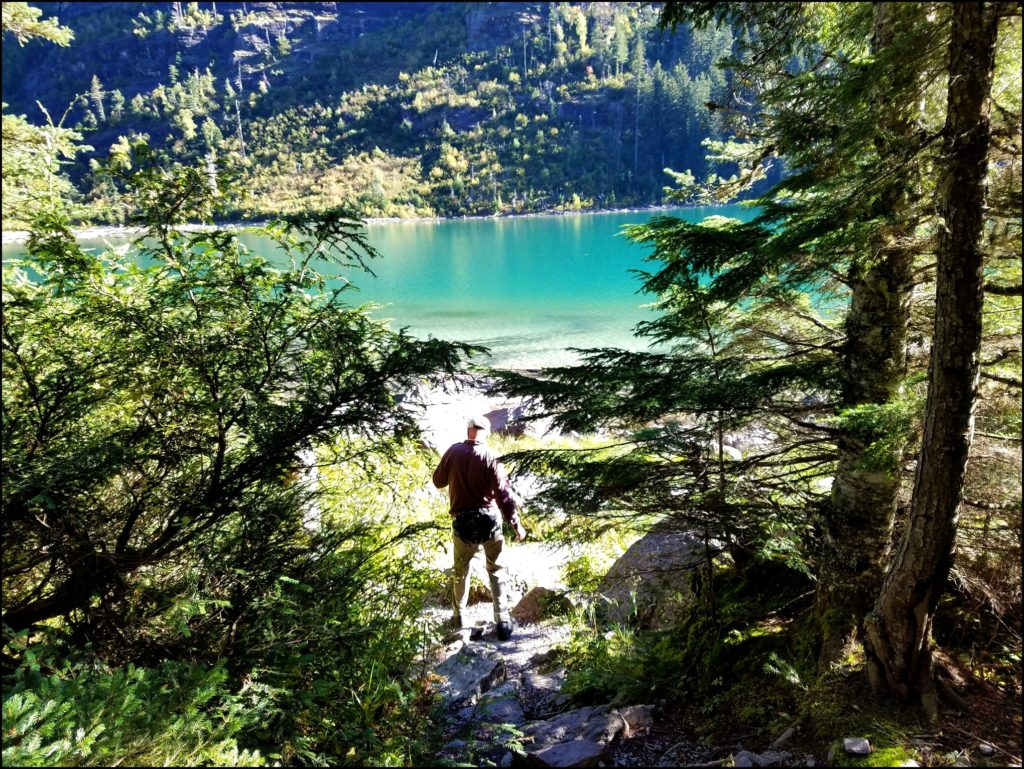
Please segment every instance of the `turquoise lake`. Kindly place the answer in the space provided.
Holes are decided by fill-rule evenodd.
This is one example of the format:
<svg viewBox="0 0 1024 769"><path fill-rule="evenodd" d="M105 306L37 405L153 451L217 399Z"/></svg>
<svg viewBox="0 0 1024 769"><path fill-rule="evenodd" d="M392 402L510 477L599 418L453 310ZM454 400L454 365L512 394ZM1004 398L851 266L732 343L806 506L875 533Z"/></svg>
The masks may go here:
<svg viewBox="0 0 1024 769"><path fill-rule="evenodd" d="M430 336L482 344L490 348L492 357L477 362L505 367L528 368L569 363L578 358L566 349L610 346L636 350L647 345L632 334L637 323L654 316L645 306L655 298L639 292L639 278L629 270L654 267L643 259L650 249L630 243L620 233L623 225L645 222L655 215L666 214L697 222L710 215L728 216L747 221L756 213L740 205L723 207L487 219L378 223L368 225L368 237L384 258L370 262L376 277L356 271L345 274L361 289L348 300L383 305L374 315L423 338ZM246 234L246 245L273 260L269 242ZM98 241L82 241L86 247L123 244L128 239L113 237ZM4 245L3 258L13 258L24 252L20 246Z"/></svg>

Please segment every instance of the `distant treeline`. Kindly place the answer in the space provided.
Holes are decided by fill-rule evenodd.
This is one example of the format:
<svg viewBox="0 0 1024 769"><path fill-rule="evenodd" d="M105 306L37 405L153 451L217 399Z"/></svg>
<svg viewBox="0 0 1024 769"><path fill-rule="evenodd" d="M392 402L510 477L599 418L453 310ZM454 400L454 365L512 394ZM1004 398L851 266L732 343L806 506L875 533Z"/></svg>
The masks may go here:
<svg viewBox="0 0 1024 769"><path fill-rule="evenodd" d="M76 33L67 49L36 43L4 48L4 91L9 111L42 123L39 98L55 118L72 104L64 126L77 128L93 148L68 168L87 218L120 223L131 213L103 164L126 162L128 146L140 135L173 162L231 168L251 194L236 207L241 218L349 204L368 216L460 215L617 207L661 203L667 168L703 176L709 171L704 140L723 138L722 120L713 107L728 91L727 73L713 65L739 43L728 25L667 35L656 27L658 10L638 3L429 4L229 3L211 3L42 5Z"/></svg>

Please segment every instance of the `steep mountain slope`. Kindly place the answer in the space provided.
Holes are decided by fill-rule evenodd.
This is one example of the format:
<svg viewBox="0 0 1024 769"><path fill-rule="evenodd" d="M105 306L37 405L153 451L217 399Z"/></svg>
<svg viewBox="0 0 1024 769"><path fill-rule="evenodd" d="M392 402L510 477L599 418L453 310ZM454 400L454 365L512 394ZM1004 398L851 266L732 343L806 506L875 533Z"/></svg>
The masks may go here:
<svg viewBox="0 0 1024 769"><path fill-rule="evenodd" d="M240 174L250 195L238 205L238 215L255 216L348 203L369 215L453 215L648 204L661 200L665 168L705 172L703 140L720 134L716 118L707 105L728 84L711 62L733 47L729 28L669 35L656 30L657 9L637 3L40 3L45 11L76 31L71 47L5 44L3 92L10 111L41 121L37 99L56 117L71 105L66 124L78 124L94 151L69 170L96 219L123 218L114 183L91 172L89 163L124 151L139 134L175 162L228 164Z"/></svg>

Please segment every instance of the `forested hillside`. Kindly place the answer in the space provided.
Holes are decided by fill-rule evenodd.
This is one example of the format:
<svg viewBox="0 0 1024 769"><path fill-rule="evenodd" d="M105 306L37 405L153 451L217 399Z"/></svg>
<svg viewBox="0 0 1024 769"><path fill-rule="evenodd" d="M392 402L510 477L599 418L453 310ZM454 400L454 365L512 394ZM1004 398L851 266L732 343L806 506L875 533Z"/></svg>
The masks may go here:
<svg viewBox="0 0 1024 769"><path fill-rule="evenodd" d="M708 169L704 139L722 138L721 120L708 103L725 95L726 75L713 63L731 52L735 41L728 25L668 35L656 28L658 9L638 3L217 3L41 3L76 34L68 49L35 42L4 47L4 102L35 124L46 120L37 99L56 120L68 110L63 126L79 130L92 150L68 168L88 218L116 223L128 214L119 204L116 185L96 170L98 161L123 158L134 137L142 136L171 160L233 169L251 193L234 214L250 218L350 203L369 216L455 215L621 207L661 202L669 168L703 176Z"/></svg>
<svg viewBox="0 0 1024 769"><path fill-rule="evenodd" d="M4 3L3 219L29 231L4 253L2 289L2 757L4 766L951 766L1022 765L1022 7L1020 2L452 4L52 4ZM586 277L631 274L650 302L629 346L575 346L565 307L582 294L585 324L622 320L623 306L582 290ZM655 201L668 165L672 202L751 199L734 207L579 216L366 224L366 214L513 212ZM458 336L393 327L356 293L382 261L414 277L393 304L426 305ZM494 316L515 344L556 348L539 368L484 366ZM141 225L119 243L75 231L84 218ZM617 234L640 261L598 253ZM534 296L508 299L512 262ZM411 270L406 243L431 270ZM266 223L230 227L237 217L268 217ZM616 232L594 224L637 218Z"/></svg>

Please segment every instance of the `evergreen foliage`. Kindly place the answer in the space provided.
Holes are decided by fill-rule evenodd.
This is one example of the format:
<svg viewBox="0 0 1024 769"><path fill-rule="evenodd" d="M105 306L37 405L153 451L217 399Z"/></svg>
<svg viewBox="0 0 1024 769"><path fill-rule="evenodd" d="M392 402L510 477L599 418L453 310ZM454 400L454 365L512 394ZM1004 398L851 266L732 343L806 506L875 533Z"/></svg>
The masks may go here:
<svg viewBox="0 0 1024 769"><path fill-rule="evenodd" d="M548 417L569 430L612 429L622 436L614 452L532 452L511 458L523 470L542 473L548 482L542 500L584 516L642 515L647 520L667 517L725 539L738 562L763 549L794 550L818 579L817 623L822 663L831 663L867 613L882 583L907 464L919 433L924 387L922 348L928 347L935 226L930 170L942 162L940 148L949 24L947 11L908 4L847 7L741 4L666 5L663 23L726 24L740 31L740 51L726 62L735 86L722 106L736 141L713 149L741 163L736 177L689 184L677 194L684 200L733 195L763 175L775 155L794 171L755 202L760 214L750 223L710 220L696 226L665 216L626 230L632 241L649 245L657 269L641 274L644 290L656 295L661 317L636 331L660 346L655 352L584 350L580 366L543 370L538 378L505 371L499 390L533 398L532 417ZM1019 268L1019 198L1010 215L990 220L986 259L992 271ZM1019 516L1020 486L1007 467L997 505ZM1019 166L1019 153L1012 149L994 169L993 180ZM1019 343L1009 352L1005 336L990 338L1019 363ZM732 444L743 445L742 458L730 459ZM991 243L1004 237L1015 244L1006 250ZM1019 325L1019 298L1008 312ZM789 548L771 547L771 541L788 540ZM1003 384L1020 388L1012 375Z"/></svg>
<svg viewBox="0 0 1024 769"><path fill-rule="evenodd" d="M36 766L193 765L262 766L265 762L257 752L238 749L235 737L244 727L250 727L265 714L250 691L237 696L226 690L227 671L219 664L209 669L186 663L167 662L151 670L130 665L119 670L80 670L71 678L22 669L12 692L4 694L3 715L5 730L3 761L7 766Z"/></svg>
<svg viewBox="0 0 1024 769"><path fill-rule="evenodd" d="M66 200L74 188L61 170L77 153L92 150L89 146L79 145L81 133L62 127L68 113L55 125L49 113L42 109L47 123L41 126L30 123L24 115L7 114L8 103L4 102L2 121L3 153L3 226L24 226L39 213ZM3 4L2 30L5 37L9 32L20 46L31 40L42 40L67 47L74 38L71 30L58 24L55 19L38 20L42 11L19 1Z"/></svg>
<svg viewBox="0 0 1024 769"><path fill-rule="evenodd" d="M120 752L139 763L247 762L410 763L430 740L421 727L432 709L430 690L412 670L424 638L415 618L435 579L415 557L436 528L429 513L396 525L394 510L406 508L419 483L399 483L398 461L425 472L411 441L416 424L398 401L417 387L451 378L470 347L436 340L420 342L368 318L368 307L350 305L351 282L318 272L318 259L366 272L377 255L367 244L359 221L340 211L273 221L263 231L280 245L279 267L249 253L234 232L184 233L173 227L180 217L208 219L228 181L195 169L163 167L143 143L129 147L130 171L116 171L147 226L136 253L83 251L58 211L36 222L25 262L4 264L3 297L4 653L6 710L18 727L4 753L15 763L102 764ZM343 468L349 493L336 470L317 483L304 450L325 450L324 463Z"/></svg>
<svg viewBox="0 0 1024 769"><path fill-rule="evenodd" d="M989 678L1019 683L1021 594L1021 262L1020 5L668 3L660 14L641 4L514 4L475 10L435 3L405 25L346 29L327 4L171 3L170 12L68 7L78 43L130 39L154 70L144 88L108 56L96 72L54 67L54 99L72 101L73 130L4 113L4 223L32 227L27 258L3 264L3 760L5 765L217 764L411 765L437 748L421 606L441 579L427 565L448 517L439 499L422 490L431 466L405 402L423 387L450 380L478 348L394 332L352 301L351 271L371 273L374 259L359 217L559 210L660 201L660 171L675 164L674 202L710 202L755 194L756 218L746 223L714 217L694 225L663 215L624 233L650 253L639 282L661 313L636 329L650 350L582 349L582 365L501 374L493 390L529 398L530 414L585 440L512 445L504 459L542 484L530 512L558 514L532 529L565 543L671 526L701 533L708 557L680 578L692 601L675 627L606 626L599 607L584 606L559 661L569 664L567 691L582 702L691 698L697 711L761 729L785 710L825 722L830 684L861 662L849 645L879 593L894 546L903 545L877 607L869 653L903 699L929 693L930 641L964 647ZM23 3L3 4L5 78L25 79L38 61L58 61L73 32ZM72 172L97 218L142 225L135 252L82 250L69 227L82 216L76 189L63 173L87 132L100 151ZM948 308L966 252L975 257L971 346L941 372L925 372L930 350L962 317ZM279 245L275 262L254 256L231 230L181 231L180 222L271 215L259 232ZM944 501L943 541L915 560L932 533L934 506L908 482L933 470L925 456L962 449L931 487L955 481ZM990 134L950 128L972 117L954 96L960 68L991 83ZM995 65L978 68L961 56L953 16L984 18ZM605 566L591 552L572 561L565 580L575 590L595 590ZM959 409L923 408L940 374L958 369ZM909 676L899 672L901 621L915 617ZM947 420L957 435L929 446ZM971 227L951 226L958 205ZM899 593L922 596L912 613ZM974 111L988 119L983 90Z"/></svg>

